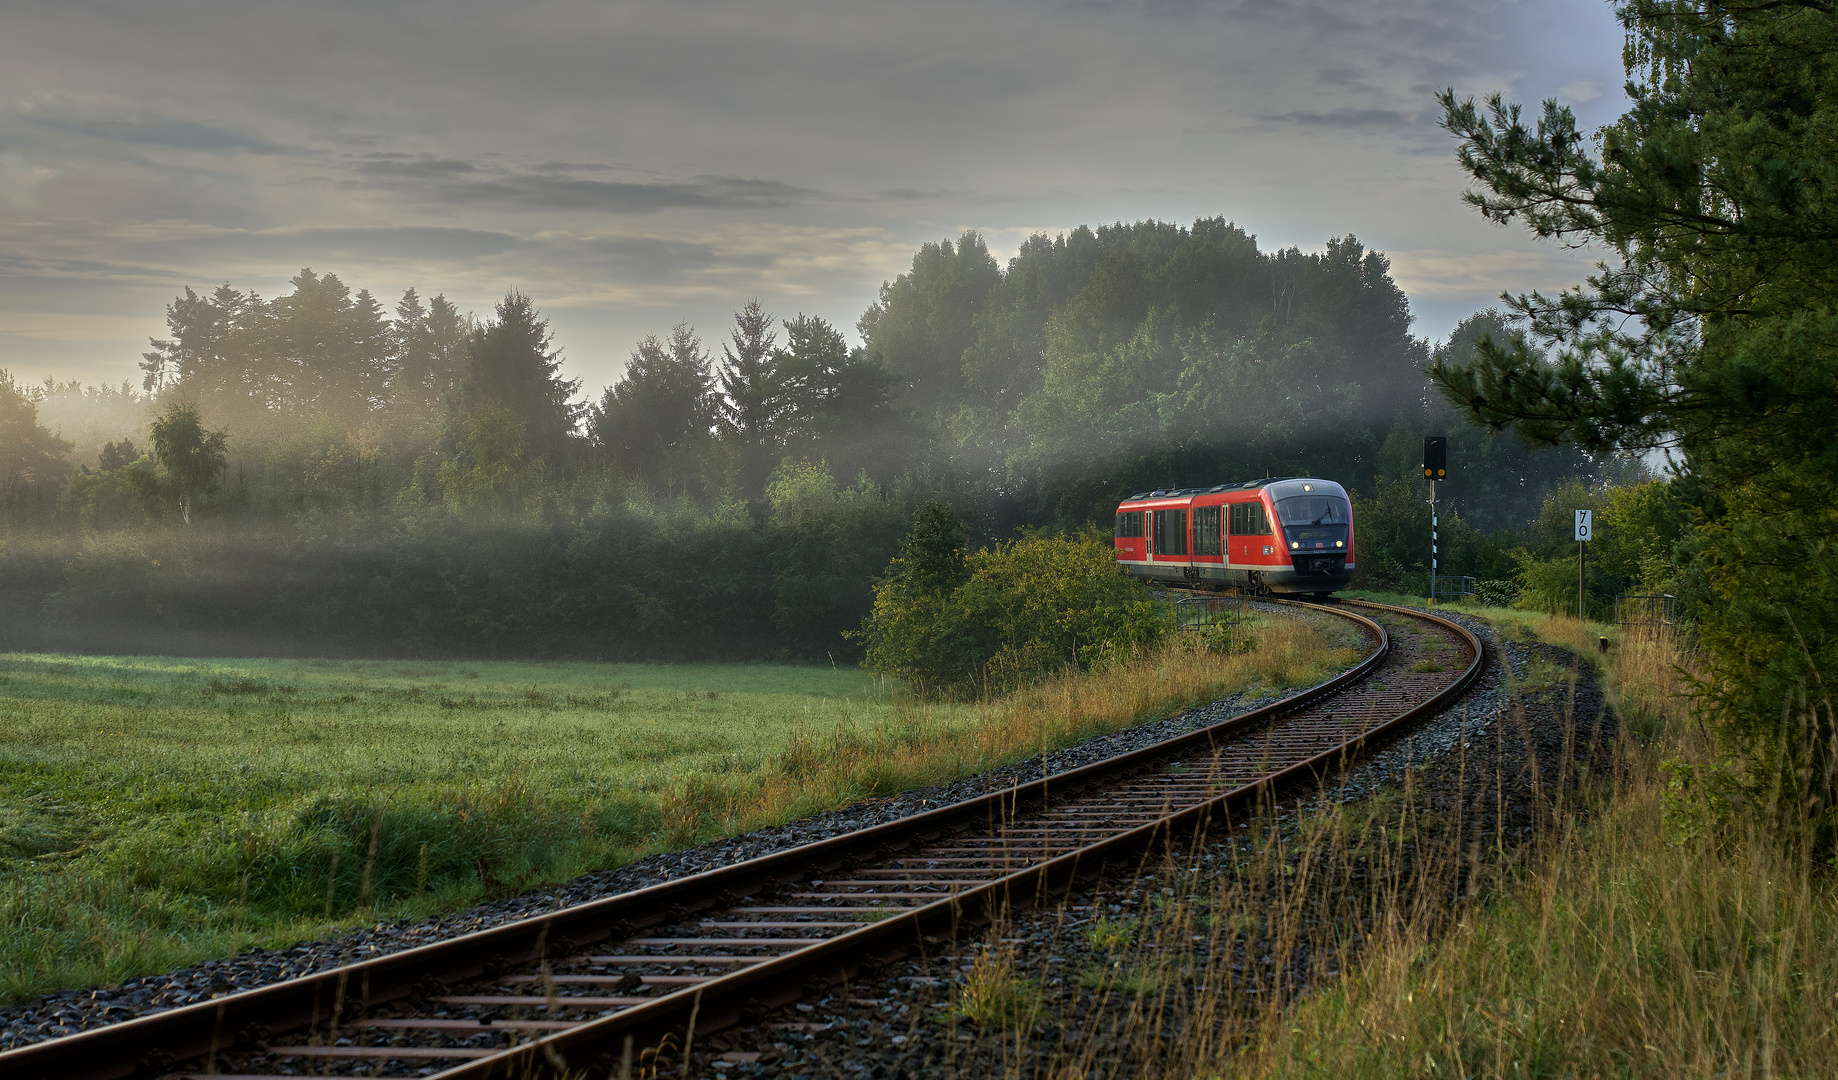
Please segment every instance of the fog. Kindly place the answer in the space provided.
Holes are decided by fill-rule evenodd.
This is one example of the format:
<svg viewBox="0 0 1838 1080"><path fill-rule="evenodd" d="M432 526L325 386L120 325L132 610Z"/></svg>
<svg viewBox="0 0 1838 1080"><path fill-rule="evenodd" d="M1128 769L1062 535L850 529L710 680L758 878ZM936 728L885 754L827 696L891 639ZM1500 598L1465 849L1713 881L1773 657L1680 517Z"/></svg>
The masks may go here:
<svg viewBox="0 0 1838 1080"><path fill-rule="evenodd" d="M1512 333L1497 311L1474 312L1446 342L1422 340L1386 256L1351 236L1328 237L1319 250L1267 249L1236 223L1214 217L1186 223L1147 221L1035 235L1005 262L973 230L924 245L848 326L740 296L720 323L659 326L633 344L623 376L601 387L570 377L564 341L534 297L511 291L483 313L463 311L438 290L381 297L333 272L303 271L274 296L231 284L170 299L166 332L141 356L138 386L9 385L0 604L14 647L407 655L507 652L633 658L851 656L849 639L919 505L945 500L987 545L1031 528L1071 532L1107 525L1118 499L1137 491L1289 474L1332 477L1375 506L1411 505L1422 436L1449 435L1453 474L1442 490L1446 518L1480 530L1523 528L1557 485L1626 475L1631 463L1527 447L1462 423L1430 388L1424 371L1435 353L1467 358L1477 337ZM1408 529L1379 566L1411 567L1422 554Z"/></svg>

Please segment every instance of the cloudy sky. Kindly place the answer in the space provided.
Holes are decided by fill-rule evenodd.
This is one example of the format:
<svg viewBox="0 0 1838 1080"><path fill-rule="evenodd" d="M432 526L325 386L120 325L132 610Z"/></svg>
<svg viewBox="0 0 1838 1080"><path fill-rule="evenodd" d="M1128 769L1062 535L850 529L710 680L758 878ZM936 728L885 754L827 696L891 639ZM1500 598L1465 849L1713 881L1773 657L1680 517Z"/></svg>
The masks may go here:
<svg viewBox="0 0 1838 1080"><path fill-rule="evenodd" d="M1436 88L1568 99L1590 127L1620 113L1620 34L1602 0L907 0L897 3L760 0L282 3L265 0L0 0L0 363L22 378L138 379L135 362L177 291L227 281L274 296L303 265L370 289L389 306L410 285L484 314L512 286L536 298L589 392L616 378L636 338L688 320L713 340L737 305L756 295L778 314L817 313L847 328L921 243L977 228L1004 261L1028 234L1121 220L1227 216L1273 247L1315 248L1346 232L1389 253L1425 336L1436 337L1502 290L1561 285L1578 277L1578 257L1487 225L1458 203L1463 184L1431 101Z"/></svg>

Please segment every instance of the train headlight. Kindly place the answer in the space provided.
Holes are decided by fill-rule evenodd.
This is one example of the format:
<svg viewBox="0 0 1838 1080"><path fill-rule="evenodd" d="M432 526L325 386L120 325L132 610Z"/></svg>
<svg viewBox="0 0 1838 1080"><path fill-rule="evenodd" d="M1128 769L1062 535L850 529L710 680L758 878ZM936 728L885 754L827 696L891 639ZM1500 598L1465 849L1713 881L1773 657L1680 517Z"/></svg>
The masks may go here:
<svg viewBox="0 0 1838 1080"><path fill-rule="evenodd" d="M1292 541L1291 545L1290 545L1292 549L1299 549L1299 542Z"/></svg>
<svg viewBox="0 0 1838 1080"><path fill-rule="evenodd" d="M1336 540L1336 548L1344 548L1344 541Z"/></svg>

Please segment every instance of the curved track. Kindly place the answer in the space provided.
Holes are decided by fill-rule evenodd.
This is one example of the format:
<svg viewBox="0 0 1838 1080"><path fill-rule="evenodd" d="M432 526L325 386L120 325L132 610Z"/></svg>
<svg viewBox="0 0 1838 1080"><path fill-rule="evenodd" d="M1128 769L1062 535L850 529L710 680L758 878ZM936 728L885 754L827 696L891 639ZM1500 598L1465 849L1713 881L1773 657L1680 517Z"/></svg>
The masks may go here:
<svg viewBox="0 0 1838 1080"><path fill-rule="evenodd" d="M1483 667L1483 645L1462 626L1423 612L1355 602L1323 607L1361 624L1377 647L1355 668L1283 701L1141 750L979 798L663 884L435 944L0 1054L0 1076L100 1080L134 1076L437 1075L445 1080L588 1072L611 1076L712 1029L755 1022L765 1010L804 997L986 921L1002 909L1040 903L1176 834L1231 815L1281 783L1319 779L1416 716L1436 713L1465 691Z"/></svg>

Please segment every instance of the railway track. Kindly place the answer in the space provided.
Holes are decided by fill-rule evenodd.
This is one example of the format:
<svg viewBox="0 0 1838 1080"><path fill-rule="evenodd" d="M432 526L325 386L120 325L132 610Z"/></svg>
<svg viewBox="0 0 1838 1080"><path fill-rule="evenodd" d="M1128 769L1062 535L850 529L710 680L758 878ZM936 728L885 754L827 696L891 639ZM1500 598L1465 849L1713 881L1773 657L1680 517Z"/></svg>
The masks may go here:
<svg viewBox="0 0 1838 1080"><path fill-rule="evenodd" d="M114 1080L127 1077L357 1075L480 1079L523 1076L655 1074L659 1057L690 1052L696 1033L758 1023L763 1014L985 924L1003 910L1041 903L1183 831L1230 815L1280 784L1318 779L1417 717L1436 713L1462 693L1484 666L1481 641L1456 623L1407 609L1344 601L1326 608L1362 625L1376 647L1354 669L1280 702L1141 750L975 799L659 885L364 962L1 1053L0 1076L37 1080Z"/></svg>

